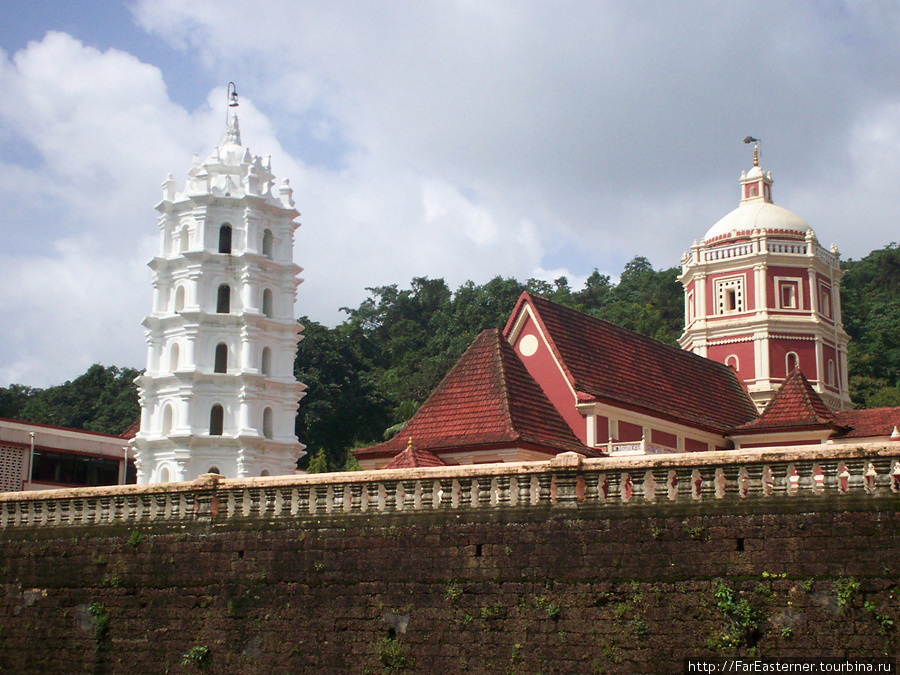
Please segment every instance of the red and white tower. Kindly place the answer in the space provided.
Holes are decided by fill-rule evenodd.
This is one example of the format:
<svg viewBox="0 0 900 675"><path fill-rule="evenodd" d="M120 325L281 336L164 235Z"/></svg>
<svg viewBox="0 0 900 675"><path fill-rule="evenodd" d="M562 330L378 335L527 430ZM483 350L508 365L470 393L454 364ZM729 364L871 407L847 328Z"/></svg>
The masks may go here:
<svg viewBox="0 0 900 675"><path fill-rule="evenodd" d="M832 244L830 251L820 246L813 230L801 218L771 202L772 176L759 167L757 146L751 171L742 173L740 206L716 223L683 257L680 280L685 288L685 331L679 342L683 348L732 367L758 407L762 409L791 371L798 366L825 402L835 410L853 408L848 394L847 357L848 337L842 326L839 287L842 276L837 248Z"/></svg>

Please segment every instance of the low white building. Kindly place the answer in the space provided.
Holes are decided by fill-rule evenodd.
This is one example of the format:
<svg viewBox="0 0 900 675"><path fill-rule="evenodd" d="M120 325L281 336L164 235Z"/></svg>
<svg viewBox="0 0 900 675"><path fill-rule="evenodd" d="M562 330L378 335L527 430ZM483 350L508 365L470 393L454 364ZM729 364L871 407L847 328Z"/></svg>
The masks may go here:
<svg viewBox="0 0 900 675"><path fill-rule="evenodd" d="M135 482L135 469L133 460L127 460L128 442L126 437L5 419L0 419L0 492L114 485Z"/></svg>

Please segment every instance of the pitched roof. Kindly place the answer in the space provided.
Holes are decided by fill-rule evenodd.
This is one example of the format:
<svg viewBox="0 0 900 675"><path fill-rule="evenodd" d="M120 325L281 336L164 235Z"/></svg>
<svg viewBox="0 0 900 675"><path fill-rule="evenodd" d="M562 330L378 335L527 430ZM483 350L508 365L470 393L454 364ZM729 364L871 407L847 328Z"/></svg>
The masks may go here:
<svg viewBox="0 0 900 675"><path fill-rule="evenodd" d="M426 467L446 466L445 462L429 451L414 447L413 439L410 437L406 448L394 456L392 460L382 468L385 469L392 469Z"/></svg>
<svg viewBox="0 0 900 675"><path fill-rule="evenodd" d="M788 376L779 388L758 419L737 428L738 433L761 433L765 432L810 429L824 429L829 428L840 430L841 425L837 423L835 415L812 387L799 368L795 368Z"/></svg>
<svg viewBox="0 0 900 675"><path fill-rule="evenodd" d="M581 443L528 372L513 349L496 328L481 332L460 359L409 421L403 430L387 442L355 451L357 457L382 456L399 453L412 437L417 447L434 453L461 448L510 446L514 444L552 453L574 451L592 456L596 454Z"/></svg>
<svg viewBox="0 0 900 675"><path fill-rule="evenodd" d="M530 305L579 400L597 399L721 433L757 418L756 408L731 369L724 365L623 328L589 315L566 308L526 292L522 294L503 333L508 336L525 303Z"/></svg>
<svg viewBox="0 0 900 675"><path fill-rule="evenodd" d="M840 435L841 438L882 437L891 435L895 426L900 428L900 407L888 407L884 408L864 409L836 412L835 416L838 423L849 429Z"/></svg>

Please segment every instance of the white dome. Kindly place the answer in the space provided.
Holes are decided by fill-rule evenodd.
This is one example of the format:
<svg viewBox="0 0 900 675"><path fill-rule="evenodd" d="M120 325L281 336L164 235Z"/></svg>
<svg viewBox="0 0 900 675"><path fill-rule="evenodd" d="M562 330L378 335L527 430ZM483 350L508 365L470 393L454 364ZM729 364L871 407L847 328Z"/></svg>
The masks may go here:
<svg viewBox="0 0 900 675"><path fill-rule="evenodd" d="M737 232L751 231L755 229L764 230L786 230L804 234L811 229L807 222L789 211L772 203L761 200L754 200L741 203L739 207L728 214L711 227L704 237L706 241Z"/></svg>

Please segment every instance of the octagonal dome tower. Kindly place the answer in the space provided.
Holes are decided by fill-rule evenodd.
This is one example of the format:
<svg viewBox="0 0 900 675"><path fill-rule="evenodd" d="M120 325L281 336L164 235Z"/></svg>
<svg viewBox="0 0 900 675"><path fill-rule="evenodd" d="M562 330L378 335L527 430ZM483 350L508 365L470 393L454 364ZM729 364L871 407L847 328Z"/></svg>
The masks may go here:
<svg viewBox="0 0 900 675"><path fill-rule="evenodd" d="M138 379L142 411L141 428L134 440L139 484L189 480L205 473L219 473L231 478L293 473L303 448L294 434L296 411L305 386L294 379L293 366L300 328L293 315L300 268L293 263L294 231L299 227L291 189L286 178L276 192L269 159L255 156L242 146L237 116L232 116L221 142L202 163L196 154L184 190L180 192L171 174L163 185L163 201L157 206L161 239L160 254L152 260L154 295L152 312L144 321L149 348L146 372Z"/></svg>
<svg viewBox="0 0 900 675"><path fill-rule="evenodd" d="M839 288L842 275L837 248L824 249L805 220L772 202L772 175L759 168L758 147L754 148L754 166L740 176L741 199L737 208L718 221L683 257L680 280L685 288L685 331L680 340L683 348L731 366L760 410L797 365L826 403L836 410L851 408L847 378L847 335L842 326Z"/></svg>

